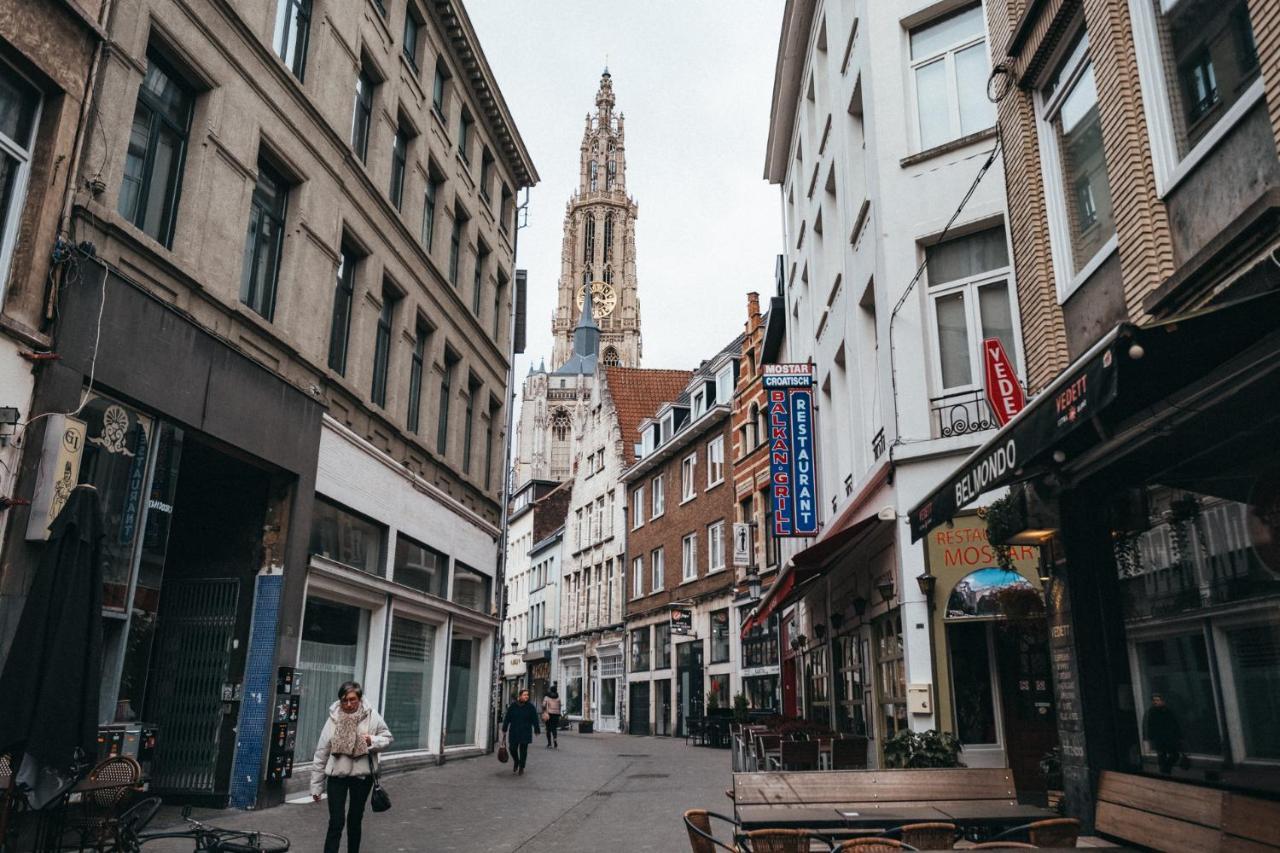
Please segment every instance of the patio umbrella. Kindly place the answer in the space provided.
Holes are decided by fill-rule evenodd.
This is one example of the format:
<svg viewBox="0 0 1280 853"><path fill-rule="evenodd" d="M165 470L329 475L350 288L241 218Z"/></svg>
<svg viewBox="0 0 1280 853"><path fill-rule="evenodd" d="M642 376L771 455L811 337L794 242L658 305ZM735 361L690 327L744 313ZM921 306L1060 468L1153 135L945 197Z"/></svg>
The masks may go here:
<svg viewBox="0 0 1280 853"><path fill-rule="evenodd" d="M0 752L23 758L15 768L16 780L33 808L41 808L74 784L95 756L102 660L102 558L103 522L99 493L91 486L77 487L50 527L50 536L27 597L0 679L0 694L6 698L6 709L0 713Z"/></svg>

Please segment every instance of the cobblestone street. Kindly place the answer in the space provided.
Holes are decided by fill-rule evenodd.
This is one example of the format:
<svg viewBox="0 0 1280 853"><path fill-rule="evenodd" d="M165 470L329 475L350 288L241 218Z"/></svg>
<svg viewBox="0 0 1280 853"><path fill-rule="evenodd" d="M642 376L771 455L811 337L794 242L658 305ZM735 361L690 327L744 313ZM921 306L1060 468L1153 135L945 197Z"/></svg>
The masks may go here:
<svg viewBox="0 0 1280 853"><path fill-rule="evenodd" d="M680 816L690 806L730 813L730 804L723 792L730 782L730 752L690 746L678 739L564 733L558 750L547 750L540 742L531 747L526 775L513 778L509 764L500 764L493 755L457 761L439 767L384 777L384 785L393 799L393 808L384 814L365 813L363 850L375 853L386 851L462 851L481 853L567 853L571 851L662 851L666 853L687 849L688 841ZM194 816L213 825L258 829L287 835L294 851L320 851L328 815L324 804L292 803L259 812L199 812ZM190 850L189 842L147 844L147 852ZM171 825L176 815L167 808L150 828Z"/></svg>

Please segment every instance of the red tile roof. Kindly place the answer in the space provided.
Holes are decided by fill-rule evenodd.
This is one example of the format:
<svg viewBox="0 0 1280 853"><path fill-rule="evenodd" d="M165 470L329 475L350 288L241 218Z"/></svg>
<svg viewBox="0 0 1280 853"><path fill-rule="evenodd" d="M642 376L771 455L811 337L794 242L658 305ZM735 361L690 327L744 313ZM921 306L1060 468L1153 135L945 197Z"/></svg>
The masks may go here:
<svg viewBox="0 0 1280 853"><path fill-rule="evenodd" d="M683 392L693 376L692 371L643 369L639 368L609 367L605 369L607 388L613 400L621 430L626 465L630 467L635 461L634 444L640 440L639 424L645 419L653 416L662 404L673 401Z"/></svg>

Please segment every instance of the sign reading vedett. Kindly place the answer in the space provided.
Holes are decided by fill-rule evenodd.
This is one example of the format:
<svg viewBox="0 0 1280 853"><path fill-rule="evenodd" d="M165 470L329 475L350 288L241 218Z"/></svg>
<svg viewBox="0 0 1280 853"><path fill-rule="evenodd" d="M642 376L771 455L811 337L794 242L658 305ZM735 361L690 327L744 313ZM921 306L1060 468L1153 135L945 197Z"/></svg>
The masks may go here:
<svg viewBox="0 0 1280 853"><path fill-rule="evenodd" d="M1012 363L998 338L987 338L982 343L985 371L985 388L987 398L996 419L1000 426L1007 424L1014 416L1024 408L1026 400Z"/></svg>

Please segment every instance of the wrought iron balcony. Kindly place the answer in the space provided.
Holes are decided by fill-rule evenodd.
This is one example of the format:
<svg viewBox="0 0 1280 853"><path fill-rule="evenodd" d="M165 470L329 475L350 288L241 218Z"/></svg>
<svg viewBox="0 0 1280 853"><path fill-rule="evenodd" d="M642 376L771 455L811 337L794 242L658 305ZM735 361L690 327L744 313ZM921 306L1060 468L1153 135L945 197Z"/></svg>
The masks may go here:
<svg viewBox="0 0 1280 853"><path fill-rule="evenodd" d="M932 432L934 438L947 438L996 428L998 425L982 389L949 394L934 398L930 401Z"/></svg>
<svg viewBox="0 0 1280 853"><path fill-rule="evenodd" d="M874 460L878 460L885 452L886 448L886 436L882 427L875 435L871 441Z"/></svg>

